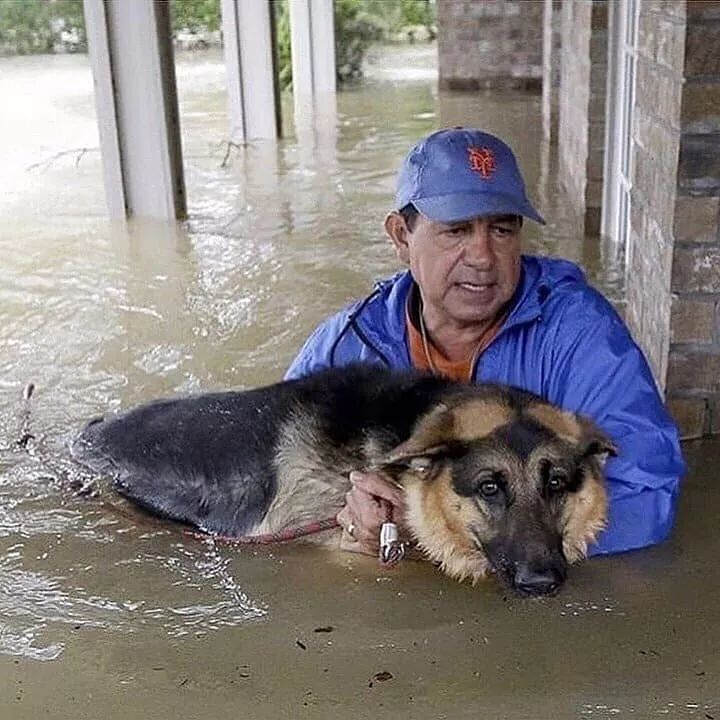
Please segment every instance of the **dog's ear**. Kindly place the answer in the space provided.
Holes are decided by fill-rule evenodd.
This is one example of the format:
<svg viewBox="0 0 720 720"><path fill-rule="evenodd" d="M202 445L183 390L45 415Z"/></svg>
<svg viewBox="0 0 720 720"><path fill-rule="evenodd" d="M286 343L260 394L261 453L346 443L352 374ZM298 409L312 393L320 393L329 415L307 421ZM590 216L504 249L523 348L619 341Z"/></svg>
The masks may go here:
<svg viewBox="0 0 720 720"><path fill-rule="evenodd" d="M447 455L451 448L447 445L438 445L420 450L405 449L405 442L390 453L380 464L380 468L392 475L402 471L409 470L420 475L427 475L439 460Z"/></svg>
<svg viewBox="0 0 720 720"><path fill-rule="evenodd" d="M585 417L579 416L578 418L581 429L581 433L578 444L583 458L595 457L602 465L607 460L608 456L617 456L618 452L616 445L605 432L600 429L593 421Z"/></svg>
<svg viewBox="0 0 720 720"><path fill-rule="evenodd" d="M419 474L426 474L438 460L449 452L454 435L454 421L453 414L447 406L440 404L421 420L410 437L392 450L388 454L380 463L381 467L390 473L394 470L410 470Z"/></svg>

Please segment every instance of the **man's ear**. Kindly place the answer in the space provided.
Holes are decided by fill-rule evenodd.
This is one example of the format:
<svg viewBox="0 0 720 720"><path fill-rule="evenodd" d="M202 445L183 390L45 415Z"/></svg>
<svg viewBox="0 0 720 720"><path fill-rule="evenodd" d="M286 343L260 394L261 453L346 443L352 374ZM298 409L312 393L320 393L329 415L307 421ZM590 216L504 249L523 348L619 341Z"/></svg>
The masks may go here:
<svg viewBox="0 0 720 720"><path fill-rule="evenodd" d="M395 249L396 255L404 265L409 266L410 262L408 239L409 232L404 219L400 213L396 211L392 211L386 217L384 223L384 228L386 233L391 240Z"/></svg>

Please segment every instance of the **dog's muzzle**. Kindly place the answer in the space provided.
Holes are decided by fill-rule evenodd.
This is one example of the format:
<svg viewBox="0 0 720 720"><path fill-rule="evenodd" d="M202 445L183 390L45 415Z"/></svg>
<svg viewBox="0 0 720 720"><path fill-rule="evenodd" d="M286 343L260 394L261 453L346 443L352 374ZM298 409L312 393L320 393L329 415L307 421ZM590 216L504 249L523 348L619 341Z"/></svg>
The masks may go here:
<svg viewBox="0 0 720 720"><path fill-rule="evenodd" d="M512 578L512 588L525 597L536 597L555 594L560 588L567 577L566 562L549 565L541 565L531 562L515 563L514 574Z"/></svg>
<svg viewBox="0 0 720 720"><path fill-rule="evenodd" d="M558 592L566 579L568 564L562 550L543 547L535 547L533 552L528 552L528 546L524 546L524 552L504 552L499 548L490 544L483 547L486 557L497 574L514 592L523 597L536 597L552 595Z"/></svg>

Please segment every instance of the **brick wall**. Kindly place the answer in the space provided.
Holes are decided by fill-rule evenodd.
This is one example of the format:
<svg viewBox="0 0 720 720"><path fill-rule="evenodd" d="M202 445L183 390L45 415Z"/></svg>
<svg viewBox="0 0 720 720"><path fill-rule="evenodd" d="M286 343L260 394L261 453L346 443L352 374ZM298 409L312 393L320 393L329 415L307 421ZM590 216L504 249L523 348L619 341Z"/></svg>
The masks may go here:
<svg viewBox="0 0 720 720"><path fill-rule="evenodd" d="M667 383L668 403L685 437L720 432L720 93L720 2L713 0L689 1L687 5L687 26L684 50L684 83L679 104L680 149L676 200L673 208L674 250L672 260L671 340Z"/></svg>
<svg viewBox="0 0 720 720"><path fill-rule="evenodd" d="M563 0L561 15L561 30L563 42L560 61L561 92L559 102L558 150L559 156L560 180L579 218L584 219L586 234L599 234L602 197L605 133L605 108L607 69L607 24L608 14L607 3L602 0Z"/></svg>
<svg viewBox="0 0 720 720"><path fill-rule="evenodd" d="M626 317L635 337L643 347L660 386L665 386L670 340L671 281L673 257L675 200L680 136L680 105L683 81L685 22L685 3L642 0L639 8L635 97L632 136L633 147L630 237L627 250Z"/></svg>
<svg viewBox="0 0 720 720"><path fill-rule="evenodd" d="M543 2L522 0L437 0L438 29L439 87L445 89L471 90L489 88L520 88L540 90L542 76Z"/></svg>

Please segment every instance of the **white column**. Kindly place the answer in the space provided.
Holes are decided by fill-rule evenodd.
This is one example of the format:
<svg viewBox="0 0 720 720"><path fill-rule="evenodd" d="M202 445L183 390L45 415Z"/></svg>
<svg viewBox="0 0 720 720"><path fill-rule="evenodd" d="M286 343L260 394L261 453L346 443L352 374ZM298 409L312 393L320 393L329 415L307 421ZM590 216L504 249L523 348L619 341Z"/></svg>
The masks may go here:
<svg viewBox="0 0 720 720"><path fill-rule="evenodd" d="M557 139L558 113L558 99L560 80L561 4L560 0L544 0L543 31L543 65L542 108L543 136L554 141Z"/></svg>
<svg viewBox="0 0 720 720"><path fill-rule="evenodd" d="M89 50L95 85L95 98L104 168L106 191L110 216L115 219L132 215L170 220L184 217L186 209L178 108L168 4L162 0L84 0Z"/></svg>
<svg viewBox="0 0 720 720"><path fill-rule="evenodd" d="M311 0L311 12L313 56L314 89L315 95L322 95L328 93L336 93L336 70L335 47L334 18L334 7L333 0Z"/></svg>
<svg viewBox="0 0 720 720"><path fill-rule="evenodd" d="M231 123L230 139L234 142L242 142L255 139L272 139L278 136L278 107L275 90L271 33L270 3L266 0L222 0L222 21L225 59L228 78L228 95Z"/></svg>
<svg viewBox="0 0 720 720"><path fill-rule="evenodd" d="M296 124L303 124L320 102L326 104L328 96L333 96L336 90L335 67L334 9L332 0L289 0L293 78L293 88Z"/></svg>

